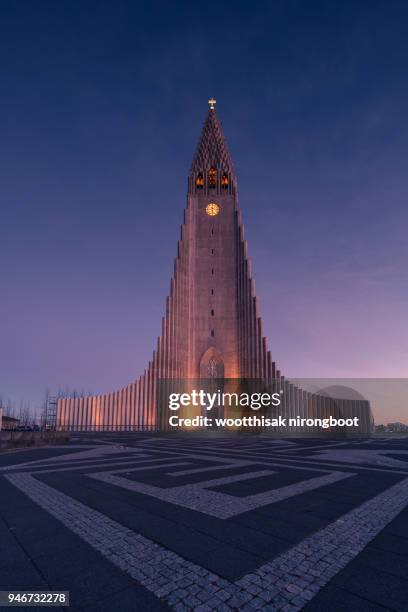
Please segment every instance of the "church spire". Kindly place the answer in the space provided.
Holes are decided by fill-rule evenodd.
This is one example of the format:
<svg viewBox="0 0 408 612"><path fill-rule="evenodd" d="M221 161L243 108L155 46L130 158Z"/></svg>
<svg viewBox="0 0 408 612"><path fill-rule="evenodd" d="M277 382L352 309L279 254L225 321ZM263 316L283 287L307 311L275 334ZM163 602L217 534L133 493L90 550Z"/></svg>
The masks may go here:
<svg viewBox="0 0 408 612"><path fill-rule="evenodd" d="M197 192L197 189L206 192L211 188L219 192L226 190L231 193L235 189L236 179L233 164L219 118L215 109L216 100L212 98L208 101L209 108L195 153L192 164L190 174L190 183L191 187L190 191Z"/></svg>

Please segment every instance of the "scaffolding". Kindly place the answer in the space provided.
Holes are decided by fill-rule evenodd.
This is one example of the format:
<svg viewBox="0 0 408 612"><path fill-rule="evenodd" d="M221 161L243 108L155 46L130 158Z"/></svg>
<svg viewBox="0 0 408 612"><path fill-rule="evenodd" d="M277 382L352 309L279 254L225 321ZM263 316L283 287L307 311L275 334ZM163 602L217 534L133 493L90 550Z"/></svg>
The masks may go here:
<svg viewBox="0 0 408 612"><path fill-rule="evenodd" d="M53 396L47 395L43 420L43 428L49 430L56 430L57 412L57 400L58 400L57 396Z"/></svg>

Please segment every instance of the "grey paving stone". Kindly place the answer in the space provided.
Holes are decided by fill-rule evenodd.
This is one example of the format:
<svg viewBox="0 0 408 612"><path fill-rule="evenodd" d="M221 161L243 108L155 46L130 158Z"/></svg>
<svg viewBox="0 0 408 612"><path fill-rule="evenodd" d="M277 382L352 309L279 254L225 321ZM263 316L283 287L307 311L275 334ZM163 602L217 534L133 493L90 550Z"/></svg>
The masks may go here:
<svg viewBox="0 0 408 612"><path fill-rule="evenodd" d="M292 496L302 500L297 507L297 513L307 512L328 517L342 515L269 561L260 563L258 569L250 569L242 579L220 578L224 565L235 557L242 572L251 553L244 551L240 562L239 548L244 542L235 541L236 546L202 551L203 564L211 554L214 558L213 568L218 562L219 572L211 571L173 551L176 539L169 537L167 548L138 533L137 528L126 526L91 506L98 487L110 487L116 493L112 505L133 499L138 504L136 495L142 495L144 504L149 497L157 510L176 503L168 499L152 500L151 491L133 491L103 479L89 483L89 491L82 490L83 501L75 500L77 481L70 474L70 467L77 475L79 464L73 455L55 466L51 460L27 464L23 470L7 470L8 481L83 541L157 597L158 604L174 606L177 610L198 609L202 612L209 609L285 610L293 612L307 605L310 610L321 601L330 601L330 590L348 593L350 602L368 602L384 608L387 598L395 610L402 610L406 600L404 574L405 570L404 547L399 547L399 552L385 549L389 570L380 567L381 554L373 539L388 525L391 546L396 547L395 538L402 533L408 515L401 519L408 504L408 480L401 471L394 478L392 486L388 486L391 472L375 468L367 477L367 496L373 490L369 477L382 479L382 491L354 508L354 499L358 498L349 465L337 472L347 478L326 479L319 476L309 478L309 489L299 486L308 481L294 480L281 499L282 485L272 497L270 492L255 493L251 502L274 502L278 514ZM254 475L248 474L253 456L251 443L246 443L246 473L200 480L191 485L181 485L185 492L197 493L199 504L191 497L184 498L195 512L203 501L212 498L217 512L224 508L224 519L233 517L229 497L238 505L248 498L246 485ZM184 444L170 441L165 444L172 454L167 456L168 464L191 462L193 474L183 476L198 478L200 468L194 467L194 461L203 461L203 450L194 453ZM103 465L107 476L118 459L116 451L106 453L106 466L97 449L86 449L81 456L81 471L85 464L92 470L94 464ZM64 493L30 475L30 469L52 473L56 466L63 476L70 492ZM242 451L229 444L228 451L220 444L212 443L219 453L224 453L224 464L233 465L239 460L234 454ZM264 444L269 478L285 464L270 461L270 446L267 440ZM169 481L175 478L164 475L157 479L160 491L181 491ZM209 491L222 497L207 496L209 482L215 487L237 487L235 496L216 491ZM206 448L212 462L221 460L209 443ZM348 492L346 503L337 503L338 490ZM310 482L322 478L316 490L310 489ZM262 472L258 465L261 446L257 445L257 475ZM350 578L352 567L362 583ZM337 473L326 465L326 477ZM137 466L141 458L135 456L131 467ZM272 510L263 509L263 518ZM375 552L368 558L371 545ZM169 513L173 521L177 513ZM163 464L163 454L157 464ZM27 541L32 537L27 529ZM124 606L127 600L124 590Z"/></svg>

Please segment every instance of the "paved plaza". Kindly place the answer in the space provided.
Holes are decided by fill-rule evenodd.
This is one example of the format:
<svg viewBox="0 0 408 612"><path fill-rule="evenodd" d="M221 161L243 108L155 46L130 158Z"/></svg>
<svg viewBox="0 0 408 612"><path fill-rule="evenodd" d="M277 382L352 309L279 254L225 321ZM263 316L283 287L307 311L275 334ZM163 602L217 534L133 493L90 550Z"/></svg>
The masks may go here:
<svg viewBox="0 0 408 612"><path fill-rule="evenodd" d="M155 434L75 434L68 445L0 453L0 590L70 590L71 609L95 611L164 610L208 612L215 610L353 611L408 610L408 439L383 439L338 441L289 439L280 440L262 436L162 436Z"/></svg>

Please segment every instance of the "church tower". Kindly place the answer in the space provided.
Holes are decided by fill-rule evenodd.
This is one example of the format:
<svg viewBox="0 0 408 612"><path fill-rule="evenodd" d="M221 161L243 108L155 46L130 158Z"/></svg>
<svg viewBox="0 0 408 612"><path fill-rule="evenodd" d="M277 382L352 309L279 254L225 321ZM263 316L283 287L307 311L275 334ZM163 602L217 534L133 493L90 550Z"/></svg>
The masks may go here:
<svg viewBox="0 0 408 612"><path fill-rule="evenodd" d="M281 407L289 416L319 414L332 414L335 409L347 413L359 411L364 417L364 427L356 434L371 430L371 414L368 402L355 403L341 399L341 409L331 398L305 391L283 379L272 360L262 328L237 196L237 180L230 154L215 107L216 100L211 99L188 178L187 200L172 278L160 335L151 360L143 374L128 386L115 392L93 396L58 397L55 423L56 429L83 430L154 430L163 424L163 402L158 401L160 380L173 381L205 379L257 379L268 385L274 380L283 393ZM293 433L302 433L301 428L293 427Z"/></svg>
<svg viewBox="0 0 408 612"><path fill-rule="evenodd" d="M215 100L211 99L209 109L196 150L188 179L187 203L166 315L163 325L164 346L159 346L159 352L169 352L164 377L189 378L234 378L249 377L256 378L275 377L276 373L263 336L254 289L237 199L237 180L232 161L221 125L215 109Z"/></svg>
<svg viewBox="0 0 408 612"><path fill-rule="evenodd" d="M125 388L112 393L87 397L63 397L57 401L57 427L75 429L127 429L154 428L156 424L156 403L157 385L159 380L210 378L255 378L272 380L279 377L262 333L261 325L237 198L237 180L229 150L215 107L216 100L211 98L188 178L187 202L177 252L161 333L151 360L141 377Z"/></svg>

